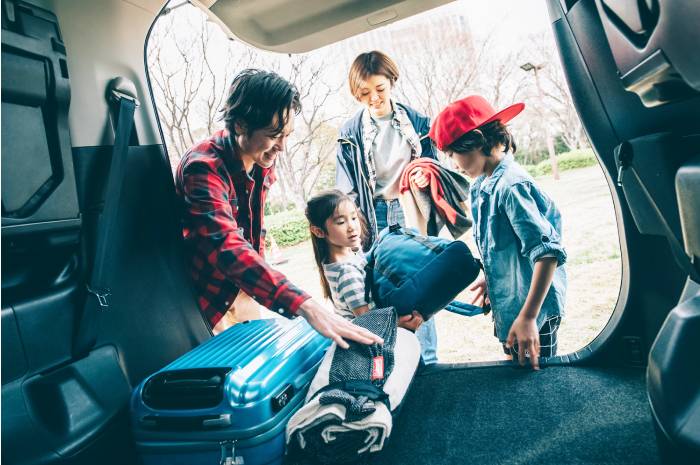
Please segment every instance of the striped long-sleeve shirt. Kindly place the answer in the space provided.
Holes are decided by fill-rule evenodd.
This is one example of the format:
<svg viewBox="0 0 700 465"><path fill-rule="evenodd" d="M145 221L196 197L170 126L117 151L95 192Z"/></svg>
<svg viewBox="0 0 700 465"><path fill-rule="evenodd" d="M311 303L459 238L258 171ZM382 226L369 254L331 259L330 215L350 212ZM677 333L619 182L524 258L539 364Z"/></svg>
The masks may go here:
<svg viewBox="0 0 700 465"><path fill-rule="evenodd" d="M366 264L366 260L363 254L359 252L352 261L330 263L323 266L325 276L328 281L332 300L337 313L345 318L350 319L356 318L353 311L358 308L367 305L372 309L374 307L373 303L367 301L365 293L365 278L366 274L364 268Z"/></svg>

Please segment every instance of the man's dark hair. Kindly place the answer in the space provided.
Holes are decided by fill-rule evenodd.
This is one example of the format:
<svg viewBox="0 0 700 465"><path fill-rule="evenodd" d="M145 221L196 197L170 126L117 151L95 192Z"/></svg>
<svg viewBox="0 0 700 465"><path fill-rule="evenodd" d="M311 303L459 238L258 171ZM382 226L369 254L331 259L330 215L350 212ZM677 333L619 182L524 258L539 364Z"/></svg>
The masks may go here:
<svg viewBox="0 0 700 465"><path fill-rule="evenodd" d="M226 127L231 134L235 134L234 122L242 125L248 135L256 130L270 126L274 122L274 134L281 133L288 119L290 110L297 114L301 111L300 95L296 87L276 73L257 69L245 69L235 76L229 89L228 96L222 111L222 118Z"/></svg>
<svg viewBox="0 0 700 465"><path fill-rule="evenodd" d="M460 137L447 147L447 149L457 153L466 153L474 150L481 149L486 156L490 156L493 148L502 144L504 147L504 152L510 152L515 153L517 148L512 136L505 125L499 119L498 120L485 124L473 130L468 132Z"/></svg>

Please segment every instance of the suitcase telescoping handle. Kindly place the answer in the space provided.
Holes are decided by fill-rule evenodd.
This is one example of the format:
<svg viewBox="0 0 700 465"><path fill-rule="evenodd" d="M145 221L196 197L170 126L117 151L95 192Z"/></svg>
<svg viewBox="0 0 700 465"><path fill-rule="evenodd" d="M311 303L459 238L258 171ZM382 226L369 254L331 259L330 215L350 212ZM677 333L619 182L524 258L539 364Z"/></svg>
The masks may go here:
<svg viewBox="0 0 700 465"><path fill-rule="evenodd" d="M232 423L231 414L222 414L218 415L186 416L168 416L148 415L141 418L140 422L142 426L146 427L168 429L176 429L185 428L189 429L196 428L200 428L204 429L229 427Z"/></svg>
<svg viewBox="0 0 700 465"><path fill-rule="evenodd" d="M236 461L235 448L236 442L232 440L227 441L223 441L220 443L221 447L221 456L220 460L219 465L235 465L242 462Z"/></svg>

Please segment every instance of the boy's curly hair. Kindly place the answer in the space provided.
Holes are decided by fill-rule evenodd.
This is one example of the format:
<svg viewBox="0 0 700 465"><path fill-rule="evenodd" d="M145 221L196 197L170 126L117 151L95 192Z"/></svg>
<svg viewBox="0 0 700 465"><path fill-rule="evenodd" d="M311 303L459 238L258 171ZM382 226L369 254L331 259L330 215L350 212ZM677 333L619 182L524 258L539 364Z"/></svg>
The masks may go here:
<svg viewBox="0 0 700 465"><path fill-rule="evenodd" d="M512 136L508 129L499 119L498 120L485 124L461 136L445 149L451 151L458 153L464 153L476 150L481 149L486 156L490 156L493 148L503 144L505 152L510 152L515 153L517 148Z"/></svg>

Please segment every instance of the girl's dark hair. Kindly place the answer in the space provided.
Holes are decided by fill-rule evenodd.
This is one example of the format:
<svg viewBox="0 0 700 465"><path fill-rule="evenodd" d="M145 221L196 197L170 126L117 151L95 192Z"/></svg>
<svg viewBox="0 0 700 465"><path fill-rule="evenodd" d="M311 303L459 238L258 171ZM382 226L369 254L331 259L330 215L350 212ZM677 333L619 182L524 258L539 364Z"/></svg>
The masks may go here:
<svg viewBox="0 0 700 465"><path fill-rule="evenodd" d="M357 207L352 198L340 191L335 189L329 189L321 192L309 200L306 207L305 214L310 226L310 234L316 262L319 271L322 288L326 298L331 298L330 286L325 276L323 268L323 264L328 262L330 257L328 244L325 238L320 238L313 234L311 230L311 226L317 227L327 232L325 225L327 219L332 217L339 206L344 202L350 202L353 206ZM360 235L364 240L367 231L364 217L358 208L357 214L360 221L361 228Z"/></svg>
<svg viewBox="0 0 700 465"><path fill-rule="evenodd" d="M296 87L276 73L255 69L245 69L235 76L229 89L225 105L221 110L222 114L221 118L230 134L235 134L234 122L244 126L246 133L250 134L256 130L270 126L274 122L274 135L281 133L288 120L290 110L297 114L301 111L300 95Z"/></svg>
<svg viewBox="0 0 700 465"><path fill-rule="evenodd" d="M515 153L517 148L512 136L508 129L500 120L496 120L466 133L449 145L446 149L458 153L470 152L474 150L481 149L486 156L490 156L493 148L503 144L505 152L510 152Z"/></svg>

